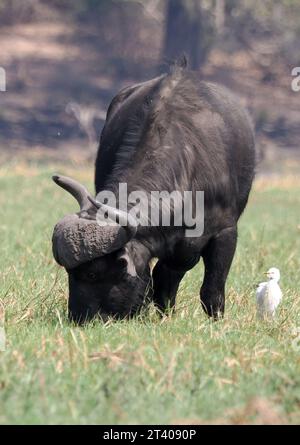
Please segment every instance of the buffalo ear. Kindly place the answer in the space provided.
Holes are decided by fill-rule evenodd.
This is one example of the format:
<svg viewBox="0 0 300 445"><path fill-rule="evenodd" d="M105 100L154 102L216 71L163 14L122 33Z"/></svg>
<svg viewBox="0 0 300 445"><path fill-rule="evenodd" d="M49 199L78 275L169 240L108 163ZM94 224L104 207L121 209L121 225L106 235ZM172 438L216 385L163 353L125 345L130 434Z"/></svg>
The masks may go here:
<svg viewBox="0 0 300 445"><path fill-rule="evenodd" d="M128 250L126 247L122 249L121 250L118 254L117 259L118 264L122 264L127 271L127 273L133 277L136 277L137 275L135 265L130 255L129 254Z"/></svg>

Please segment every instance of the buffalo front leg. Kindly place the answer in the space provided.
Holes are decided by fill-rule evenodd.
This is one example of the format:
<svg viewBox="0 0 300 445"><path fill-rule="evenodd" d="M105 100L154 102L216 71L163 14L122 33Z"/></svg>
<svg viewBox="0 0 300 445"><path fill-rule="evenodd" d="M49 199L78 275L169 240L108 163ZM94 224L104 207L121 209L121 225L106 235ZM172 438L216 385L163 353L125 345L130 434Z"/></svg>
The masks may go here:
<svg viewBox="0 0 300 445"><path fill-rule="evenodd" d="M158 261L154 268L152 276L153 278L153 288L154 292L152 297L154 302L158 309L162 312L166 312L167 309L171 309L175 306L176 295L180 282L184 276L185 272L173 270L166 266L162 261Z"/></svg>
<svg viewBox="0 0 300 445"><path fill-rule="evenodd" d="M234 255L236 247L237 237L237 227L225 228L209 241L202 254L203 260L204 260L205 270L204 280L200 292L200 298L203 309L208 315L216 319L224 315L225 303L225 284Z"/></svg>

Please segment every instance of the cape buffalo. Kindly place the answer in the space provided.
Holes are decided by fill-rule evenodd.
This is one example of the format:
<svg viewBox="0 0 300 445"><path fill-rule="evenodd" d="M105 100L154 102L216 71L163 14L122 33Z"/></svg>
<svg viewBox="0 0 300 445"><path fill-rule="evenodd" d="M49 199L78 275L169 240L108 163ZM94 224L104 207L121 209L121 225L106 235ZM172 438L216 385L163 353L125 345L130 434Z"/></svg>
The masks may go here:
<svg viewBox="0 0 300 445"><path fill-rule="evenodd" d="M195 266L202 256L204 262L205 274L200 293L200 300L203 308L208 315L216 318L224 313L225 299L225 283L235 251L237 239L237 222L246 205L254 175L255 163L255 152L253 130L247 114L228 91L223 87L201 80L198 73L189 71L184 61L174 65L168 73L153 79L121 90L113 99L108 109L105 125L102 131L96 162L95 186L97 194L103 191L113 192L117 199L117 206L109 206L95 200L84 187L72 179L60 176L53 176L55 182L74 196L80 205L80 212L65 217L55 227L53 237L53 251L56 261L67 270L69 281L69 318L79 324L98 316L105 320L109 317L122 318L136 314L147 300L151 299L162 312L174 306L177 289L186 272ZM176 226L173 220L168 227L160 223L156 225L141 225L128 211L120 210L119 199L119 186L126 183L128 195L135 190L144 191L147 196L153 191L204 192L204 232L197 236L187 236L187 225ZM98 208L105 214L118 223L103 225L99 224L96 218ZM152 272L149 264L153 258L158 259ZM176 200L171 209L173 215L177 205Z"/></svg>

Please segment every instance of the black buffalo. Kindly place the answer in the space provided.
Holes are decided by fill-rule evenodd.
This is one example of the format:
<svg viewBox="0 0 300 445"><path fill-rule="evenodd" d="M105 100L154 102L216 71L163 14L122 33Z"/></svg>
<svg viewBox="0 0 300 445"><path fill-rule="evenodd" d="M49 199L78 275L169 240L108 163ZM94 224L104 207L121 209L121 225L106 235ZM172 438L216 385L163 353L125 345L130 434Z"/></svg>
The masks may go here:
<svg viewBox="0 0 300 445"><path fill-rule="evenodd" d="M80 204L80 212L63 218L55 227L53 237L53 250L56 261L66 268L69 278L69 318L79 323L99 316L105 320L109 317L122 318L137 314L147 299L151 298L161 311L174 306L177 289L186 272L195 266L202 256L204 262L205 274L200 293L201 304L208 315L216 318L223 314L225 302L225 283L235 251L237 239L237 222L246 205L254 175L255 155L253 131L247 114L228 91L220 86L202 81L197 73L188 71L183 63L174 66L171 72L149 81L126 88L119 92L110 104L101 137L96 163L95 185L97 194L104 190L113 191L118 198L118 185L126 182L128 193L141 189L148 194L152 191L204 191L204 231L200 237L186 237L186 226L164 225L148 226L139 225L116 205L113 209L95 201L85 188L69 178L58 176L53 177L56 183L71 193ZM117 225L100 226L95 219L98 207L116 217ZM153 258L159 259L151 272L149 264ZM173 214L177 203L172 208Z"/></svg>

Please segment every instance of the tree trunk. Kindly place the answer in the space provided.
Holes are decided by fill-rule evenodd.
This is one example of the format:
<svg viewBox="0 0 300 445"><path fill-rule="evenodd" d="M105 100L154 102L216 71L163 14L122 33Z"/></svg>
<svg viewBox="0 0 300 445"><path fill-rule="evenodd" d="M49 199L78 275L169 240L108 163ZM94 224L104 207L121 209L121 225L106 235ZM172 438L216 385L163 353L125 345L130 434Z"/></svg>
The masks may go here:
<svg viewBox="0 0 300 445"><path fill-rule="evenodd" d="M187 56L190 68L197 70L202 66L208 54L212 41L212 29L210 21L205 12L201 7L201 0L168 0L166 14L166 23L165 38L163 56L169 60L173 60L181 56L183 53Z"/></svg>
<svg viewBox="0 0 300 445"><path fill-rule="evenodd" d="M225 0L216 0L215 7L215 21L216 29L218 34L221 34L224 28L225 20Z"/></svg>

